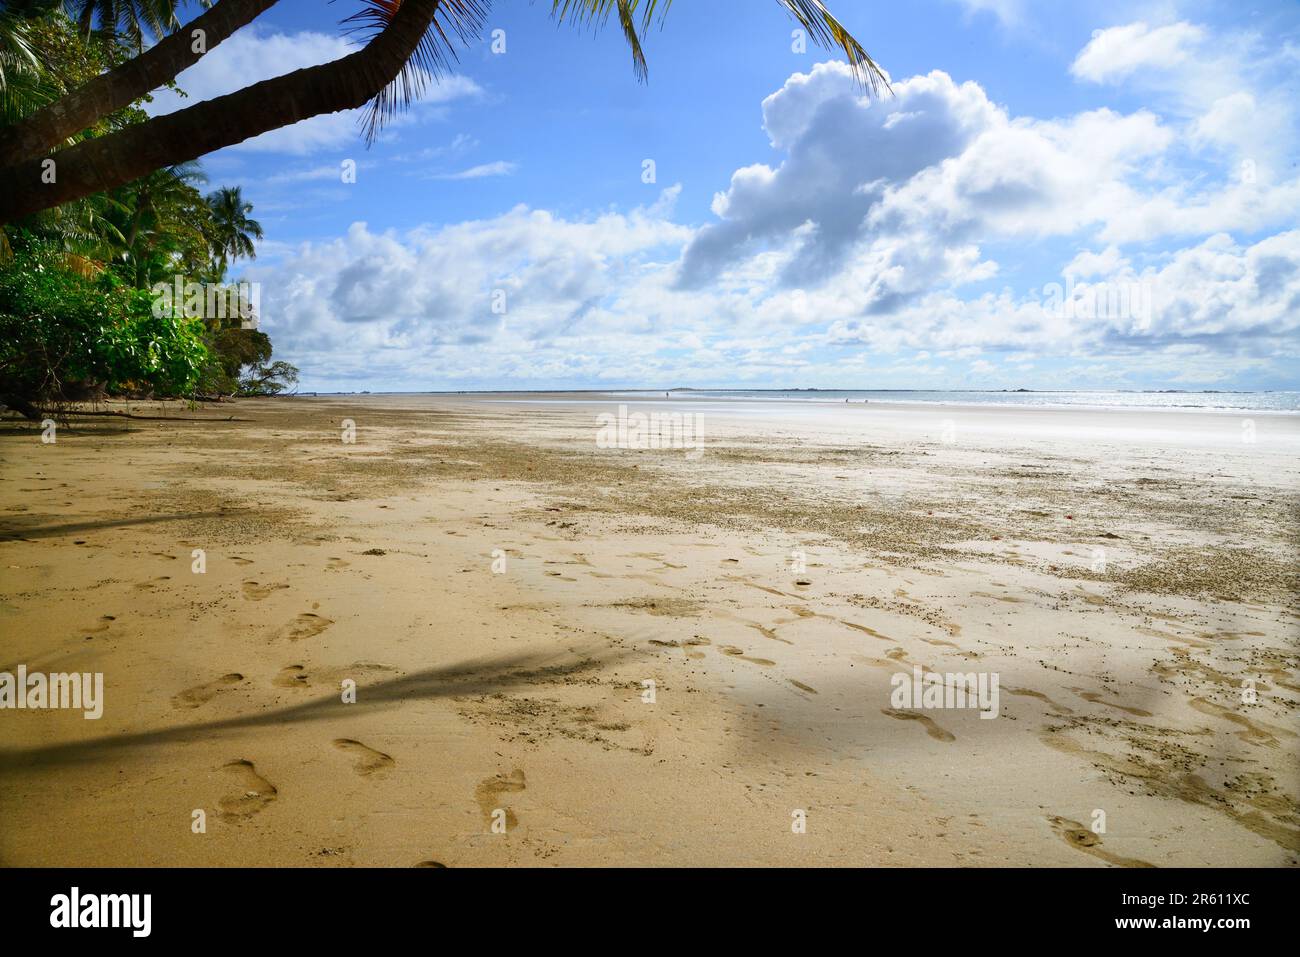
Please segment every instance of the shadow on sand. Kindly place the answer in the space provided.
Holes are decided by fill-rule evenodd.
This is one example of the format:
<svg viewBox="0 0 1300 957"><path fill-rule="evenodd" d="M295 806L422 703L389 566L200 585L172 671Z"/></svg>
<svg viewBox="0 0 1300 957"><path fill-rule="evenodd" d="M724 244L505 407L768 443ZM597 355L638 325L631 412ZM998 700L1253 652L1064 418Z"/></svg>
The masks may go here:
<svg viewBox="0 0 1300 957"><path fill-rule="evenodd" d="M203 512L177 513L133 518L119 518L57 524L41 524L53 517L41 515L21 516L10 516L6 518L6 524L0 528L0 540L29 540L167 522L215 518L232 515L233 511L207 511Z"/></svg>
<svg viewBox="0 0 1300 957"><path fill-rule="evenodd" d="M635 654L632 650L610 647L521 652L428 669L372 684L358 684L356 703L343 705L339 691L300 704L229 718L24 749L0 750L0 770L16 770L107 759L129 749L193 741L198 738L248 728L286 725L339 717L420 700L432 700L450 696L494 693L516 687L559 681L589 673Z"/></svg>

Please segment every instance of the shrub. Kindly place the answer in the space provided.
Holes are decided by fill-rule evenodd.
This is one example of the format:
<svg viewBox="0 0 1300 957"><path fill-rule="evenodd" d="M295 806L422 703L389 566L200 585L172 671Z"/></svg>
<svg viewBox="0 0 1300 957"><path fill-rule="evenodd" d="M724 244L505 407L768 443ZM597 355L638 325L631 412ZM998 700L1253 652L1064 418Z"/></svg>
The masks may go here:
<svg viewBox="0 0 1300 957"><path fill-rule="evenodd" d="M69 269L58 251L37 247L16 252L0 269L0 394L28 402L81 398L102 392L130 392L172 396L190 394L207 359L201 323L195 320L154 315L150 293L125 287L109 271L97 276L81 275Z"/></svg>

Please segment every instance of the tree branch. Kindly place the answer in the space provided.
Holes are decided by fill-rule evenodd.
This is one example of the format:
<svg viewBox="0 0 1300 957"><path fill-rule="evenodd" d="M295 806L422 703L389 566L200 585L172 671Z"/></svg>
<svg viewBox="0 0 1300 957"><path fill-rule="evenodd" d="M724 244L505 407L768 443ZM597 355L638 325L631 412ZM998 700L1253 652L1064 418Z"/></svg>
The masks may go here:
<svg viewBox="0 0 1300 957"><path fill-rule="evenodd" d="M98 120L170 81L235 32L275 4L279 0L220 0L214 6L140 55L96 77L19 121L0 130L0 169L40 156L92 125ZM202 48L197 53L195 31L202 31Z"/></svg>
<svg viewBox="0 0 1300 957"><path fill-rule="evenodd" d="M404 0L390 24L362 49L340 59L254 84L241 90L61 150L49 157L32 157L0 171L0 178L9 188L0 193L0 222L10 222L29 214L128 183L156 169L182 162L313 116L361 107L391 83L415 50L433 18L441 0ZM47 164L53 159L54 182L44 182Z"/></svg>

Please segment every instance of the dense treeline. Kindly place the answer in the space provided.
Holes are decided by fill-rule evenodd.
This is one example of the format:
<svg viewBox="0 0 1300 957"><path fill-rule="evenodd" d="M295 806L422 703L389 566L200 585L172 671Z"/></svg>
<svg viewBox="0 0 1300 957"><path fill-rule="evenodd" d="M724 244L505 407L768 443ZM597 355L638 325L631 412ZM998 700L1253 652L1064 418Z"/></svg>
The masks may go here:
<svg viewBox="0 0 1300 957"><path fill-rule="evenodd" d="M203 192L206 177L196 161L157 170L131 183L29 216L0 228L0 402L27 415L36 416L43 406L116 394L203 397L276 393L297 381L297 370L285 362L271 362L271 340L256 328L256 287L228 281L229 265L238 259L252 259L262 231L237 186ZM89 0L8 0L0 13L0 128L13 123L138 53L144 42L138 23L119 14L137 7ZM75 135L73 142L106 135L147 119L140 99Z"/></svg>

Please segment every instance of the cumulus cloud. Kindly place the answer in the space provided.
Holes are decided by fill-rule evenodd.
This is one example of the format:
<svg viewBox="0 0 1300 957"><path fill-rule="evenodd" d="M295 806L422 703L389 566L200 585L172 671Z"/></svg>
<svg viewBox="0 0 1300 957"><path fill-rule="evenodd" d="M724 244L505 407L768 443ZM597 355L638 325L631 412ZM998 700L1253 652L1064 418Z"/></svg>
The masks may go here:
<svg viewBox="0 0 1300 957"><path fill-rule="evenodd" d="M1214 150L1227 157L1251 159L1256 166L1273 167L1259 172L1279 181L1290 166L1289 158L1296 131L1294 76L1300 65L1300 50L1289 44L1270 43L1268 38L1245 32L1213 32L1199 25L1182 21L1156 26L1138 22L1097 31L1071 64L1071 73L1084 82L1123 86L1146 95L1167 115L1186 122L1189 148Z"/></svg>
<svg viewBox="0 0 1300 957"><path fill-rule="evenodd" d="M735 264L767 252L785 286L805 289L847 278L870 293L867 309L878 312L902 307L910 297L940 281L956 283L985 280L997 265L981 260L978 244L1004 237L1068 235L1090 227L1102 229L1140 202L1130 181L1169 146L1173 135L1148 111L1122 115L1102 108L1061 120L1014 119L990 100L978 83L958 83L940 70L895 84L896 96L882 101L864 98L845 64L831 62L794 76L764 103L764 118L773 146L787 155L777 168L759 165L738 170L712 205L719 221L701 228L683 254L679 282L685 288L702 288Z"/></svg>
<svg viewBox="0 0 1300 957"><path fill-rule="evenodd" d="M1101 355L1128 351L1157 356L1163 350L1189 347L1226 356L1252 355L1260 357L1295 356L1300 319L1300 231L1288 231L1246 246L1221 233L1174 254L1165 265L1138 270L1111 249L1099 254L1079 254L1066 269L1073 306L1065 308L1046 286L1018 296L1008 290L965 299L948 290L926 293L887 324L848 319L833 322L827 334L837 342L860 342L888 353L908 349L1026 351L1042 355Z"/></svg>
<svg viewBox="0 0 1300 957"><path fill-rule="evenodd" d="M1183 22L1153 27L1141 21L1097 31L1072 63L1071 71L1075 76L1095 82L1111 82L1127 78L1139 70L1154 70L1161 71L1180 70L1196 62L1195 50L1206 40L1206 31L1201 27Z"/></svg>
<svg viewBox="0 0 1300 957"><path fill-rule="evenodd" d="M1290 376L1300 309L1300 179L1190 174L1188 163L1229 135L1249 103L1275 103L1273 88L1237 62L1196 100L1126 111L1102 107L1057 117L1017 116L990 100L982 86L938 72L902 79L887 100L867 99L842 63L825 63L790 78L761 104L773 155L735 170L704 225L675 222L676 186L644 209L570 218L521 205L497 217L400 233L377 232L358 222L339 239L308 244L258 269L267 321L279 349L302 366L334 368L340 381L400 381L411 385L604 382L816 384L986 381L1003 367L1025 375L1049 357L1074 361L1066 374L1104 379L1130 373L1209 382L1253 372ZM1071 67L1082 83L1117 83L1184 69L1203 55L1200 27L1131 25L1096 34ZM511 165L500 161L443 175L460 178L507 174Z"/></svg>
<svg viewBox="0 0 1300 957"><path fill-rule="evenodd" d="M795 231L800 237L798 252L784 265L784 280L795 286L834 273L865 229L867 216L888 188L908 181L920 171L963 151L980 131L994 122L997 111L974 82L957 85L945 74L937 72L896 84L896 96L884 102L865 98L846 65L834 62L817 65L809 74L796 74L763 102L764 125L775 148L787 152L787 159L776 169L759 164L735 171L729 189L716 197L712 208L721 221L704 227L685 252L681 273L681 285L694 288L714 278L720 269L771 244L784 244Z"/></svg>
<svg viewBox="0 0 1300 957"><path fill-rule="evenodd" d="M530 354L571 341L610 341L628 333L623 317L638 296L648 296L641 283L681 246L690 231L663 218L664 208L605 215L588 220L566 220L545 211L519 206L496 218L401 233L376 233L360 222L335 241L302 246L273 265L249 268L249 276L263 283L263 309L279 349L314 363L345 369L435 369L443 376L463 364L462 373L479 367L490 358L518 369Z"/></svg>

